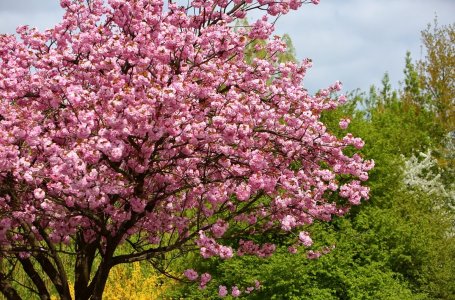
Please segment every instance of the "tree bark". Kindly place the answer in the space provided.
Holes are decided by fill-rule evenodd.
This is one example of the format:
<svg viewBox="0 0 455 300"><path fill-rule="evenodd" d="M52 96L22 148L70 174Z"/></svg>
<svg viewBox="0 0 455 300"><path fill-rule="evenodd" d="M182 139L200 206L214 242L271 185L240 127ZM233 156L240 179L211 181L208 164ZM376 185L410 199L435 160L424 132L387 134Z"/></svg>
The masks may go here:
<svg viewBox="0 0 455 300"><path fill-rule="evenodd" d="M75 294L75 300L81 300L88 299L90 295L89 293L90 291L88 288L90 280L91 271L97 248L99 240L91 243L86 243L83 238L82 234L78 234L77 240L76 242L78 247L77 251L75 267L75 282L74 286Z"/></svg>

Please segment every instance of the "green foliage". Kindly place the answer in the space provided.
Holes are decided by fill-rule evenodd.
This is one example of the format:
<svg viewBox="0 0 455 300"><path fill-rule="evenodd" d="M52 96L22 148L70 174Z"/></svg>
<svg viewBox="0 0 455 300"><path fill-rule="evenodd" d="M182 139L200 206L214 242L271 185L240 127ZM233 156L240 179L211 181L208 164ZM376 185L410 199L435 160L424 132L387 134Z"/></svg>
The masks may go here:
<svg viewBox="0 0 455 300"><path fill-rule="evenodd" d="M404 79L404 89L402 95L403 101L413 103L420 107L428 107L428 99L423 95L422 88L422 84L417 70L414 63L412 61L411 54L408 50L406 53L404 73L405 78Z"/></svg>
<svg viewBox="0 0 455 300"><path fill-rule="evenodd" d="M211 285L205 290L196 290L186 286L181 290L174 290L172 295L175 300L181 297L188 299L217 299L211 295L216 292L219 284L230 286L237 284L247 287L255 279L260 279L263 285L262 289L250 295L242 295L248 299L413 299L425 299L425 294L413 292L407 285L403 276L392 271L388 267L385 260L378 262L376 257L382 254L378 247L369 248L368 241L374 238L374 234L370 231L366 234L359 232L349 220L338 219L330 225L322 224L316 224L312 229L313 235L318 242L317 247L336 241L337 247L330 253L317 260L308 260L303 252L291 256L283 247L273 256L265 260L247 256L227 261L219 264L212 261L212 265L207 270L217 275Z"/></svg>

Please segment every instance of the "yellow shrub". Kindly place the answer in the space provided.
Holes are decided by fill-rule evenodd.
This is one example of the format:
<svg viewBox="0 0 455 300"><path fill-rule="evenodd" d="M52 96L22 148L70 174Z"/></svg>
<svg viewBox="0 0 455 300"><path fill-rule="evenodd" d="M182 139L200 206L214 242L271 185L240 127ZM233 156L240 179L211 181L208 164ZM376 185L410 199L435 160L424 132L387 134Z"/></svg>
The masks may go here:
<svg viewBox="0 0 455 300"><path fill-rule="evenodd" d="M171 281L166 277L153 271L147 276L144 275L140 263L138 262L129 265L120 265L115 267L111 270L109 278L103 298L107 300L126 300L130 299L135 300L148 300L159 299L165 290L171 285Z"/></svg>
<svg viewBox="0 0 455 300"><path fill-rule="evenodd" d="M151 300L160 299L166 289L170 287L172 283L170 279L154 271L150 271L148 277L143 273L140 262L137 262L129 265L119 265L114 267L110 272L103 297L106 300ZM70 285L72 298L74 298L73 284ZM59 298L53 295L50 300L56 300Z"/></svg>

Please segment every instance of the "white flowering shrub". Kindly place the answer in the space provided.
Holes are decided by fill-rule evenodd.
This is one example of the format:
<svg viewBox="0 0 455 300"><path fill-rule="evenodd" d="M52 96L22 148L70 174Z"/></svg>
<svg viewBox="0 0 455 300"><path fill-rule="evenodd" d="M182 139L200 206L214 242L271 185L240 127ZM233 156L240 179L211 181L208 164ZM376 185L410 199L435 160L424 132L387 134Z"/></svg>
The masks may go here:
<svg viewBox="0 0 455 300"><path fill-rule="evenodd" d="M431 155L431 151L428 149L425 153L421 152L416 156L412 156L409 158L405 158L404 165L404 182L407 187L415 188L434 196L441 201L437 201L439 205L442 204L447 205L451 210L455 210L455 183L452 183L448 186L443 183L436 159Z"/></svg>

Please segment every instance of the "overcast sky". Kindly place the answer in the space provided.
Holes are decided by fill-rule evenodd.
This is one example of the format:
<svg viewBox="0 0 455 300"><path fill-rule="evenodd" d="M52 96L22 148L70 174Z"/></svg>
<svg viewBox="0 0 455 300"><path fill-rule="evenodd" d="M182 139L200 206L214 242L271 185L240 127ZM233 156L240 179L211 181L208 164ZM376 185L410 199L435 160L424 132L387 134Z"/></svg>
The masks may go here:
<svg viewBox="0 0 455 300"><path fill-rule="evenodd" d="M388 72L395 87L398 87L397 81L402 80L405 52L410 49L413 58L419 59L421 55L420 31L438 15L439 24L449 24L455 22L455 0L322 0L318 6L307 5L298 11L281 17L276 24L276 30L278 34L288 33L292 37L299 60L309 56L313 61L313 67L309 72L304 82L305 87L312 91L325 87L337 80L342 81L346 91L359 88L367 91L371 84L379 84L384 72ZM0 0L0 33L14 33L17 26L26 24L41 29L50 28L60 20L62 13L58 0Z"/></svg>

